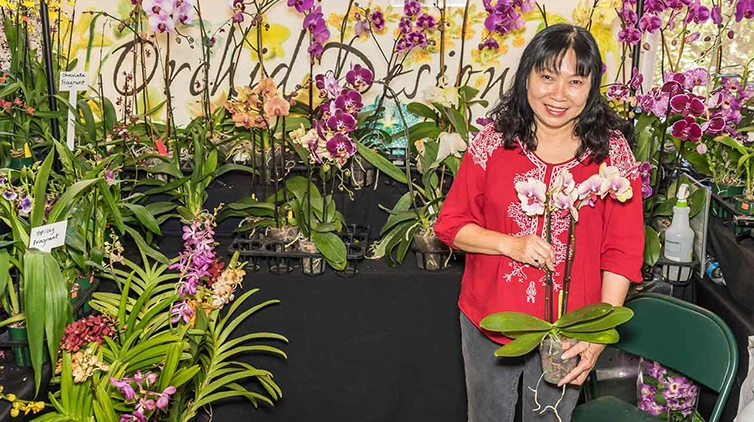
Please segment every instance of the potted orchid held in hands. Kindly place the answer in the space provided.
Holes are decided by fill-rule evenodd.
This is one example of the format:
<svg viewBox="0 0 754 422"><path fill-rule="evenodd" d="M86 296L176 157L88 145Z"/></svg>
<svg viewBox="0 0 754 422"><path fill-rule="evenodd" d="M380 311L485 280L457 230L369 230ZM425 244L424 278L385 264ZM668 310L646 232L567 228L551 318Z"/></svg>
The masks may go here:
<svg viewBox="0 0 754 422"><path fill-rule="evenodd" d="M575 254L575 226L578 221L580 208L595 205L597 201L609 197L623 203L634 196L629 180L621 176L617 168L603 163L598 172L577 186L570 172L564 170L557 176L549 191L543 181L532 178L516 183L515 187L523 210L529 217L544 216L544 237L551 243L552 220L555 215L568 219L568 236L566 245L564 278L558 295L557 318L552 315L555 285L552 271L546 269L545 320L516 312L501 312L489 315L482 322L482 327L491 331L500 332L515 340L495 351L496 356L521 356L539 346L545 380L555 384L576 366L576 358L564 363L560 358L564 349L563 344L574 339L606 344L616 342L618 338L614 327L630 319L631 312L604 303L580 308L566 314L573 262Z"/></svg>

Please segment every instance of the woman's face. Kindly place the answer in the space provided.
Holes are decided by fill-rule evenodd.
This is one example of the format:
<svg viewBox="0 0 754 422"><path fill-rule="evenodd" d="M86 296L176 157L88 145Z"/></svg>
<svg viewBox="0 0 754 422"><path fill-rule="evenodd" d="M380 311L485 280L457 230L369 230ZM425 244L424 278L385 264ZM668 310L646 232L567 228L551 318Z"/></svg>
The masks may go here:
<svg viewBox="0 0 754 422"><path fill-rule="evenodd" d="M558 132L565 131L572 133L578 117L585 107L591 87L591 78L578 76L576 71L577 63L574 51L569 49L562 61L559 72L545 70L538 72L535 68L530 73L527 84L527 99L534 113L537 127L545 129L549 132Z"/></svg>

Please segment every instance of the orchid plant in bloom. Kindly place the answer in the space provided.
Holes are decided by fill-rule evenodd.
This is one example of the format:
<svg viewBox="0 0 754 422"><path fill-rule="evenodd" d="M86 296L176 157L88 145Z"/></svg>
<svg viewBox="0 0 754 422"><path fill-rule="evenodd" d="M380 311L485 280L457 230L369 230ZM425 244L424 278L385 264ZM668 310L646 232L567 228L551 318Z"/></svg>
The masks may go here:
<svg viewBox="0 0 754 422"><path fill-rule="evenodd" d="M353 137L357 127L358 114L363 107L362 94L372 84L373 78L372 71L356 63L346 74L344 80L338 80L332 70L315 76L315 85L323 101L317 109L319 116L313 122L313 127L308 130L300 128L290 134L292 141L305 150L308 160L312 164L323 164L327 170L331 164L341 170L350 157L354 155L357 149Z"/></svg>
<svg viewBox="0 0 754 422"><path fill-rule="evenodd" d="M480 50L489 49L498 50L499 44L494 36L504 36L510 32L524 27L525 21L522 14L534 10L536 6L536 0L498 0L493 4L493 0L483 0L483 4L487 15L484 22L484 26L486 31L484 36L478 47Z"/></svg>
<svg viewBox="0 0 754 422"><path fill-rule="evenodd" d="M271 299L252 306L243 303L259 289L249 289L237 298L235 294L245 274L236 254L227 267L211 264L207 270L210 274L197 286L197 294L183 301L192 311L189 321L171 319L170 310L181 297L175 292L183 280L165 265L142 255L143 263L138 265L127 259L107 274L121 287L120 293L95 292L90 305L102 315L77 322L79 327L86 325L82 335L77 337L78 328L67 329L60 367L61 390L50 394L51 410L42 420L57 420L74 413L84 420L111 421L189 421L218 401L229 397L242 397L257 405L261 402L271 404L280 397L281 391L268 371L237 360L237 355L262 351L285 357L285 353L273 344L259 344L267 341L286 342L285 337L272 333L258 333L251 337L241 339L235 332L236 328L256 312L278 302ZM234 384L239 378L259 382L261 392ZM221 309L230 304L230 309L221 316Z"/></svg>
<svg viewBox="0 0 754 422"><path fill-rule="evenodd" d="M307 50L312 59L319 61L324 51L323 45L330 39L330 33L325 20L321 5L317 4L315 7L315 0L287 0L287 6L293 8L299 13L304 14L303 27L309 34L311 42Z"/></svg>
<svg viewBox="0 0 754 422"><path fill-rule="evenodd" d="M173 32L177 24L187 25L193 20L195 13L196 0L143 0L142 4L142 8L147 16L149 25L152 31L162 33L169 33Z"/></svg>
<svg viewBox="0 0 754 422"><path fill-rule="evenodd" d="M629 180L621 175L616 167L602 163L597 174L591 176L580 184L576 184L571 173L565 170L558 174L552 186L548 189L544 182L533 178L515 183L515 189L523 211L528 216L533 217L544 216L545 220L544 229L544 235L547 241L551 243L551 225L552 215L556 214L569 220L569 227L566 251L566 260L562 293L562 300L559 307L560 315L564 314L567 307L568 295L572 265L575 253L575 225L578 221L579 215L578 211L585 206L594 207L597 201L609 197L622 203L632 198L633 193ZM553 321L551 304L553 283L551 271L547 270L547 287L545 303L545 315L547 321Z"/></svg>

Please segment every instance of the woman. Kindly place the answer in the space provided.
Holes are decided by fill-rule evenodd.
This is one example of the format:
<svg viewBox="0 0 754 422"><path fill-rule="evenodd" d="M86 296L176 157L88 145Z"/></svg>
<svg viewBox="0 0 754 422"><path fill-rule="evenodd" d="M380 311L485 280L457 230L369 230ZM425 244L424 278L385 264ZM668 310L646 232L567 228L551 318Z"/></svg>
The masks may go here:
<svg viewBox="0 0 754 422"><path fill-rule="evenodd" d="M550 186L561 171L568 170L578 184L597 173L602 162L618 168L622 176L630 180L633 192L641 192L637 168L627 139L631 138L631 127L606 105L600 95L602 63L597 44L588 31L572 25L558 24L547 28L535 36L525 49L512 86L490 113L493 123L483 128L470 145L434 227L438 237L450 246L468 252L459 303L467 388L469 421L513 421L518 395L518 383L523 375L523 422L557 420L553 412L532 412L537 407L533 391L542 373L537 351L521 359L496 358L493 351L510 340L501 335L483 330L479 326L481 319L490 314L502 311L521 311L544 319L545 269L553 270L556 295L563 279L568 224L565 217L553 216L551 244L542 239L543 216L530 217L523 210L513 185L534 178ZM624 204L614 200L598 201L595 206L581 208L576 226L576 250L569 293L568 311L599 301L622 305L631 281L639 281L644 243L641 196L635 195ZM569 385L557 409L562 420L569 420L582 384L605 346L579 342L564 353L564 359L580 355L580 364L556 386L541 383L536 400L543 406L555 404L561 396L563 385ZM554 315L558 300L552 300Z"/></svg>

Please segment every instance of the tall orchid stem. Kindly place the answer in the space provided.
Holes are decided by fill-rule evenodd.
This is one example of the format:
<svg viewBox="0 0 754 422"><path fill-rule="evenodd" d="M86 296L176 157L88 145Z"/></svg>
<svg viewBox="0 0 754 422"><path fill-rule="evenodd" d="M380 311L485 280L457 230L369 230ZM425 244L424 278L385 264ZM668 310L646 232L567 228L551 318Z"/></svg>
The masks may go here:
<svg viewBox="0 0 754 422"><path fill-rule="evenodd" d="M575 219L570 215L569 224L569 230L567 242L566 253L565 274L562 288L563 298L560 311L560 315L565 315L567 310L568 299L572 267L576 250L575 239Z"/></svg>

